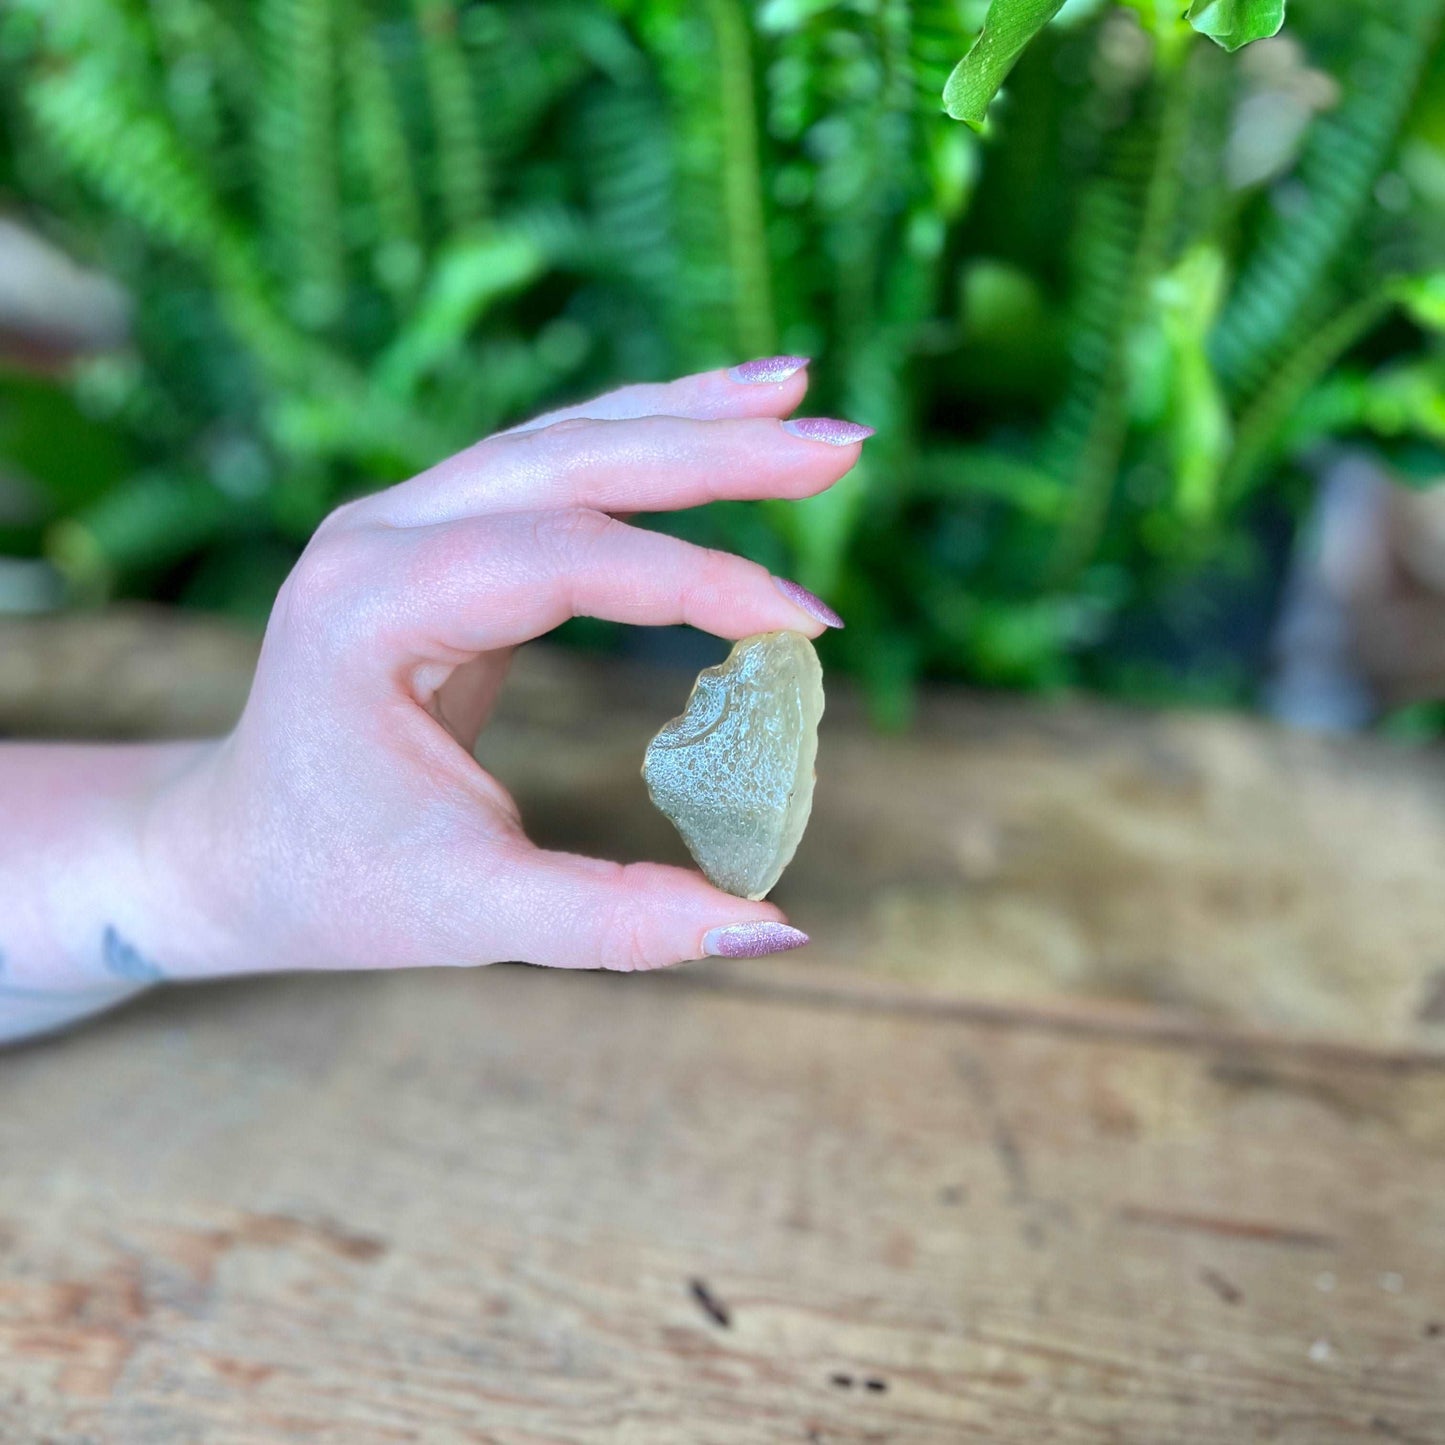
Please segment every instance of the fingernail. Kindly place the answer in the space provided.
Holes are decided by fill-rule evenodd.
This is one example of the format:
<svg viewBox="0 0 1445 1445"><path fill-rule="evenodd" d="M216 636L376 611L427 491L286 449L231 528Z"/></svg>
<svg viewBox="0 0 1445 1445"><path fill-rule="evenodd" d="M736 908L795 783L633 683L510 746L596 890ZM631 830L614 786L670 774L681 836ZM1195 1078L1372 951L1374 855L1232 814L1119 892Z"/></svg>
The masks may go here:
<svg viewBox="0 0 1445 1445"><path fill-rule="evenodd" d="M783 423L784 429L799 437L836 446L844 446L859 443L874 435L874 428L851 422L828 418L801 418Z"/></svg>
<svg viewBox="0 0 1445 1445"><path fill-rule="evenodd" d="M778 383L788 379L809 364L809 358L793 355L780 355L771 357L755 359L731 368L728 375L735 382L750 384Z"/></svg>
<svg viewBox="0 0 1445 1445"><path fill-rule="evenodd" d="M796 928L775 922L751 922L712 929L705 934L702 941L704 955L731 958L753 958L798 948L809 942L809 936Z"/></svg>
<svg viewBox="0 0 1445 1445"><path fill-rule="evenodd" d="M792 603L816 620L831 628L842 629L845 625L843 619L820 598L797 583L774 575L773 581L778 590Z"/></svg>

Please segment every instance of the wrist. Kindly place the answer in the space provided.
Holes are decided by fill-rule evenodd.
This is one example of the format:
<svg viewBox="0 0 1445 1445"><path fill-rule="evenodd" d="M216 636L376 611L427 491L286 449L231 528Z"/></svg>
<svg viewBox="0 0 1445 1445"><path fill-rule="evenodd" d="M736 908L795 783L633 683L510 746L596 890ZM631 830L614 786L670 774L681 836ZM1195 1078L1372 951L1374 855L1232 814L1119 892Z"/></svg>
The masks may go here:
<svg viewBox="0 0 1445 1445"><path fill-rule="evenodd" d="M225 744L224 740L157 747L137 783L127 848L135 882L132 898L121 903L122 919L108 920L102 942L106 967L114 975L154 981L234 974L245 970L234 887L239 850L234 828L225 826L218 800L218 763Z"/></svg>
<svg viewBox="0 0 1445 1445"><path fill-rule="evenodd" d="M206 908L185 825L184 779L200 777L214 744L103 747L9 744L0 751L0 1043L52 1031L119 1003L164 977L185 977L204 971L205 960L222 950L221 933Z"/></svg>
<svg viewBox="0 0 1445 1445"><path fill-rule="evenodd" d="M208 961L226 947L218 913L209 903L204 884L207 862L214 854L215 822L197 815L215 743L104 746L8 745L0 748L0 801L6 826L0 829L0 954L4 961L4 981L14 998L40 992L82 993L110 988L124 993L164 977L185 977L208 971Z"/></svg>

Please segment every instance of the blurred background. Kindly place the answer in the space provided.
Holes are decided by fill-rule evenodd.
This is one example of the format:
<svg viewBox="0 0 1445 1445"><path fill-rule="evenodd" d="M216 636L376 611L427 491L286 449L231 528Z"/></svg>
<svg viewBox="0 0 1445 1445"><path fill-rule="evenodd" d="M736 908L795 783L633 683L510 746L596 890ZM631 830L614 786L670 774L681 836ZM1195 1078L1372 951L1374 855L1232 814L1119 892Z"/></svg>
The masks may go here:
<svg viewBox="0 0 1445 1445"><path fill-rule="evenodd" d="M875 724L906 726L923 678L1044 691L1075 686L1152 702L1260 706L1305 725L1436 735L1445 715L1445 552L1445 405L1445 0L1320 0L1291 8L1281 33L1229 52L1165 7L1071 0L1028 47L979 127L943 113L944 82L978 35L988 6L968 0L364 0L10 0L0 33L0 611L40 613L140 598L259 623L311 529L342 498L407 475L505 423L603 387L793 350L816 358L808 410L866 421L880 433L845 484L803 505L719 505L665 525L745 553L823 594L849 618L824 660L860 678ZM635 647L601 624L573 623L570 640L588 648ZM1271 7L1213 0L1205 19Z"/></svg>

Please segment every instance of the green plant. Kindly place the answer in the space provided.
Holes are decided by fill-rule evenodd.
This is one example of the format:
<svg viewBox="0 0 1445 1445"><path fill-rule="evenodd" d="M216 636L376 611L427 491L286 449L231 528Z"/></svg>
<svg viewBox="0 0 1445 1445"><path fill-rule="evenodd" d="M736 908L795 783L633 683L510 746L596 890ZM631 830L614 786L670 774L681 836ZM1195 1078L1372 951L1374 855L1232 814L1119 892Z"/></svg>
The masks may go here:
<svg viewBox="0 0 1445 1445"><path fill-rule="evenodd" d="M796 507L718 507L676 521L686 532L740 548L830 596L851 624L825 646L866 681L880 721L901 722L925 673L1036 687L1077 681L1133 689L1208 632L1208 616L1251 572L1267 590L1259 518L1289 519L1307 495L1296 460L1327 436L1365 433L1414 472L1444 471L1445 0L1334 0L1291 10L1283 42L1224 53L1278 28L1280 0L1195 0L1187 18L1149 0L1123 6L1044 0L513 0L503 3L306 0L14 0L0 24L14 183L46 227L123 278L138 302L135 351L79 368L72 390L128 459L85 489L66 483L64 453L28 467L46 487L50 515L10 545L47 548L82 594L157 587L211 605L259 610L297 545L340 496L399 476L556 397L786 349L817 358L810 408L853 416L880 429L856 473L826 496ZM1239 658L1223 658L1215 675L1238 689ZM0 407L23 407L22 387L0 385Z"/></svg>

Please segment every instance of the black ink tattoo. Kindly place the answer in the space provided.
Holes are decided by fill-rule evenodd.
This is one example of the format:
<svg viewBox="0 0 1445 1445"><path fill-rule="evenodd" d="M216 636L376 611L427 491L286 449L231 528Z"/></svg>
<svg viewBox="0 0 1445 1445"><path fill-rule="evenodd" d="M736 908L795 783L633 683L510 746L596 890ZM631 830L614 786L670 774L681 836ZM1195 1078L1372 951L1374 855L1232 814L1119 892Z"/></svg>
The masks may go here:
<svg viewBox="0 0 1445 1445"><path fill-rule="evenodd" d="M113 926L106 925L102 942L103 959L106 970L114 976L134 982L149 983L163 980L166 976L161 968L142 954L137 948L122 937Z"/></svg>

